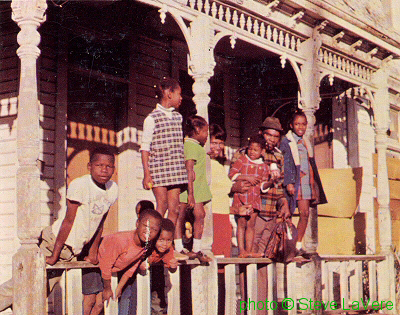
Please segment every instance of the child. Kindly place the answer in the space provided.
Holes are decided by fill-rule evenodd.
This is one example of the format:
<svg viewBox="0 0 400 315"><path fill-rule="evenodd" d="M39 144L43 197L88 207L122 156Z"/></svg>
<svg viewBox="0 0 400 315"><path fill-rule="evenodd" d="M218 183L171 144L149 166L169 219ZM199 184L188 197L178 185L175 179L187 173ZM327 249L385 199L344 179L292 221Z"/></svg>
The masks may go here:
<svg viewBox="0 0 400 315"><path fill-rule="evenodd" d="M113 272L124 271L116 289L115 298L120 297L124 287L127 282L135 273L140 264L150 255L153 249L155 239L158 237L161 226L162 217L156 210L149 209L142 210L136 223L136 230L119 232L104 237L100 245L98 254L99 260L99 264L104 284L103 301L109 301L110 298L114 298L111 286L111 276Z"/></svg>
<svg viewBox="0 0 400 315"><path fill-rule="evenodd" d="M62 209L58 219L54 223L43 230L41 234L40 247L46 258L46 263L53 265L59 260L64 261L70 261L75 260L85 246L91 245L88 249L88 255L83 259L94 264L98 263L97 255L104 222L110 207L116 201L118 194L118 189L117 184L110 179L114 172L114 166L115 158L113 153L105 147L99 147L91 152L88 167L90 174L74 179L69 185L67 193L67 208ZM47 276L49 283L50 292L62 276L62 270L49 270ZM87 305L95 303L97 294L93 293L89 298L93 302L85 301ZM99 292L103 290L101 287L97 289L93 288L94 292ZM12 289L9 295L12 296ZM83 287L87 284L86 280Z"/></svg>
<svg viewBox="0 0 400 315"><path fill-rule="evenodd" d="M157 210L163 217L168 208L168 218L175 224L178 217L179 207L179 196L182 186L187 185L187 172L185 168L184 157L182 125L182 115L175 110L180 107L182 99L181 92L181 88L178 82L171 78L163 78L160 83L156 88L156 93L160 102L152 112L147 117L144 122L141 149L142 161L144 172L143 187L147 190L152 189L156 200Z"/></svg>
<svg viewBox="0 0 400 315"><path fill-rule="evenodd" d="M181 194L180 199L181 203L180 207L179 216L176 226L176 234L175 247L176 251L181 252L188 255L190 259L198 258L200 262L210 262L211 258L202 253L201 248L201 239L203 231L205 214L204 205L211 200L212 196L207 182L206 173L206 152L203 147L207 141L208 135L208 124L204 118L195 115L188 118L185 124L185 134L186 136L184 146L185 161L188 177L188 189ZM193 247L191 252L183 248L182 237L182 228L185 221L187 208L193 209L194 220L193 229Z"/></svg>
<svg viewBox="0 0 400 315"><path fill-rule="evenodd" d="M248 147L245 155L240 156L238 160L233 164L229 172L229 178L234 181L244 180L249 182L252 185L246 193L235 193L234 196L233 206L238 208L243 205L251 205L253 210L248 212L247 216L237 215L238 222L237 235L239 250L239 257L257 257L262 256L252 252L255 223L256 218L261 208L261 199L260 195L261 191L261 182L266 181L269 174L269 168L262 158L262 152L265 148L266 143L264 137L258 133L250 138Z"/></svg>
<svg viewBox="0 0 400 315"><path fill-rule="evenodd" d="M148 260L151 265L155 264L161 261L163 266L153 266L151 272L151 281L152 301L151 306L152 310L151 315L166 314L167 312L167 303L166 294L170 288L169 274L165 270L164 266L174 273L178 265L178 261L174 256L174 249L172 245L175 228L171 220L167 219L163 219L161 225L161 231L156 243L155 248Z"/></svg>
<svg viewBox="0 0 400 315"><path fill-rule="evenodd" d="M313 155L313 149L307 138L303 137L307 128L307 118L303 111L297 110L293 116L290 125L291 130L287 134L282 141L280 148L284 156L284 180L285 194L288 201L291 213L293 214L297 204L299 210L298 235L298 239L296 244L297 256L308 256L302 247L302 241L308 222L310 201L316 204L321 204L327 202L319 176L318 171ZM319 192L317 196L317 187Z"/></svg>

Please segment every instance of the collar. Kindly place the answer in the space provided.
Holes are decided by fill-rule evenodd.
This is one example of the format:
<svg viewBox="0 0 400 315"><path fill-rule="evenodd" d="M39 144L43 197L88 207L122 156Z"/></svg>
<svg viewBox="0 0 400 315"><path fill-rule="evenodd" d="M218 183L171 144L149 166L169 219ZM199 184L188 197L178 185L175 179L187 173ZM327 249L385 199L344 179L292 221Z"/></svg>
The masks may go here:
<svg viewBox="0 0 400 315"><path fill-rule="evenodd" d="M262 158L261 157L256 160L251 160L247 154L245 155L248 160L256 164L263 164L264 162Z"/></svg>
<svg viewBox="0 0 400 315"><path fill-rule="evenodd" d="M197 144L200 144L200 142L195 139L189 137L185 137L184 141L189 141L193 142Z"/></svg>
<svg viewBox="0 0 400 315"><path fill-rule="evenodd" d="M174 107L166 108L160 104L158 103L157 102L156 109L157 109L161 110L165 112L171 112L175 110L175 108Z"/></svg>

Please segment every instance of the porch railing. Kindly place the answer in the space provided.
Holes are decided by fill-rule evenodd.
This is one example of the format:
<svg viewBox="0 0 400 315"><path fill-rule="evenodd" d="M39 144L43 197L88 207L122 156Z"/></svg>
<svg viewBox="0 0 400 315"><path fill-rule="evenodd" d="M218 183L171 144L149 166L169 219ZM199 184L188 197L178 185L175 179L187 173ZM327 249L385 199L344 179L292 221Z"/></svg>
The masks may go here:
<svg viewBox="0 0 400 315"><path fill-rule="evenodd" d="M228 315L241 314L253 315L258 314L296 314L300 311L316 314L318 311L310 311L309 292L303 292L304 282L311 280L302 278L303 267L309 264L314 264L316 282L320 281L321 289L320 313L326 314L357 310L351 304L358 300L362 311L365 303L366 309L376 309L376 304L372 307L372 301L378 301L380 308L385 308L392 303L391 311L387 308L386 313L396 313L394 297L389 295L390 269L394 267L387 264L391 261L380 255L323 255L314 257L311 262L294 262L287 264L276 263L264 258L217 258L209 265L201 265L197 260L185 262L179 266L177 272L169 274L172 287L168 294L168 313L173 315L188 314L219 314L223 313ZM76 262L72 263L59 263L47 269L65 269L62 283L62 314L82 314L82 304L76 301L82 301L81 268L95 267L87 262ZM150 314L151 297L150 292L150 277L148 272L145 276L138 275L138 314ZM118 314L118 302L112 301L105 309L105 315ZM114 290L117 284L117 278L113 276L112 283ZM265 296L260 295L260 288L265 288ZM240 277L243 283L240 291ZM222 286L225 290L217 289ZM313 306L316 307L315 300Z"/></svg>

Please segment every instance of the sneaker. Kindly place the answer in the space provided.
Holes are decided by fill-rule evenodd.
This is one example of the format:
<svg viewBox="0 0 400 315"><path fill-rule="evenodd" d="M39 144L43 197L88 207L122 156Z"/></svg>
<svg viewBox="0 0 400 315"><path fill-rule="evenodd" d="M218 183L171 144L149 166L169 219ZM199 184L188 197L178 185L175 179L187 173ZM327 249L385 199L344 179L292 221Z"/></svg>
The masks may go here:
<svg viewBox="0 0 400 315"><path fill-rule="evenodd" d="M189 256L181 252L179 252L175 250L174 253L175 260L176 258L178 261L182 261L190 259L189 258Z"/></svg>
<svg viewBox="0 0 400 315"><path fill-rule="evenodd" d="M201 251L198 252L194 254L198 255L197 256L198 260L202 263L208 263L212 261L212 258L208 256Z"/></svg>
<svg viewBox="0 0 400 315"><path fill-rule="evenodd" d="M184 248L181 252L181 254L185 255L191 260L198 258L197 255L197 253L192 252L194 251L189 251L188 249Z"/></svg>

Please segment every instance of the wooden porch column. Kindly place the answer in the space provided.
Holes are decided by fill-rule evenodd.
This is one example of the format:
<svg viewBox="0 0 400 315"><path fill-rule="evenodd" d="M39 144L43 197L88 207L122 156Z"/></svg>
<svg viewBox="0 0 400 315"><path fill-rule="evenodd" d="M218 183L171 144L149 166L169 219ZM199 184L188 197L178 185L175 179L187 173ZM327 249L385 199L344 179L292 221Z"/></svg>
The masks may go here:
<svg viewBox="0 0 400 315"><path fill-rule="evenodd" d="M194 95L193 100L196 105L197 110L197 114L205 119L209 123L208 112L208 105L210 101L210 85L208 81L214 74L213 70L215 66L214 54L213 31L211 19L207 17L200 16L190 24L190 38L188 42L189 52L188 64L189 74L194 78L193 91ZM213 241L213 230L211 204L210 202L207 206L204 230L202 238L202 248L205 250L211 250L211 246ZM209 186L211 183L211 170L210 159L207 159L207 174ZM206 152L209 152L210 144L208 140L205 146Z"/></svg>
<svg viewBox="0 0 400 315"><path fill-rule="evenodd" d="M17 173L17 234L20 240L21 246L13 258L13 275L14 283L13 312L17 315L35 314L40 315L45 314L46 291L45 272L45 260L37 244L41 229L40 196L40 174L37 164L39 156L39 105L37 87L36 60L40 54L39 48L40 36L37 29L45 19L45 12L47 5L45 0L13 0L11 5L13 13L13 19L21 29L17 38L19 45L17 52L21 62L18 113L17 151L19 166Z"/></svg>
<svg viewBox="0 0 400 315"><path fill-rule="evenodd" d="M376 149L378 157L377 166L377 201L379 206L378 211L379 233L379 240L381 252L386 258L384 264L380 266L380 272L378 271L380 285L379 286L380 297L385 298L390 301L393 301L393 309L388 311L389 314L397 314L396 299L396 275L394 263L394 256L392 252L392 231L390 207L390 193L387 163L387 131L390 123L389 114L390 107L388 85L387 83L389 75L388 70L388 65L384 65L381 69L376 72L374 76L374 83L379 87L373 99L375 130L376 135L375 140Z"/></svg>
<svg viewBox="0 0 400 315"><path fill-rule="evenodd" d="M321 100L319 91L321 76L318 64L318 52L321 46L320 31L322 27L316 27L313 32L313 36L303 43L303 46L301 47L302 53L308 56L305 63L301 66L301 77L299 81L300 89L299 102L307 117L308 125L305 135L313 146L314 140L314 128L316 119L314 115L319 106ZM318 255L312 255L312 261L302 266L301 271L303 279L309 280L297 287L297 295L306 298L310 298L314 300L321 300L321 267ZM309 211L309 220L304 238L305 248L309 253L316 253L318 245L318 218L317 207L310 207ZM316 314L322 314L322 311L316 310Z"/></svg>
<svg viewBox="0 0 400 315"><path fill-rule="evenodd" d="M377 168L377 200L379 207L378 211L379 229L379 238L381 250L382 253L387 254L391 252L392 238L392 232L390 208L389 206L390 200L389 183L386 157L387 143L387 131L389 127L389 111L390 107L389 100L389 94L387 81L388 79L388 74L385 69L381 69L375 73L374 81L378 86L378 90L375 95L373 104L375 123L375 131L376 135L375 139L378 158Z"/></svg>
<svg viewBox="0 0 400 315"><path fill-rule="evenodd" d="M211 19L201 16L192 21L190 25L190 37L188 41L189 53L188 63L189 73L194 79L193 90L194 95L193 100L196 105L198 115L209 121L208 116L208 105L210 101L210 85L208 81L213 74L213 70L215 65L214 56L213 30ZM192 269L192 295L193 315L213 314L217 314L218 303L217 302L217 264L215 260L210 263L210 266L197 266ZM202 249L211 252L211 247L213 240L213 231L211 203L206 204L206 214L202 239ZM207 174L209 185L211 182L211 169L210 160L207 158ZM207 153L210 147L208 141L205 147Z"/></svg>

